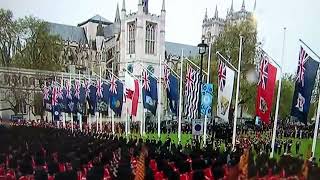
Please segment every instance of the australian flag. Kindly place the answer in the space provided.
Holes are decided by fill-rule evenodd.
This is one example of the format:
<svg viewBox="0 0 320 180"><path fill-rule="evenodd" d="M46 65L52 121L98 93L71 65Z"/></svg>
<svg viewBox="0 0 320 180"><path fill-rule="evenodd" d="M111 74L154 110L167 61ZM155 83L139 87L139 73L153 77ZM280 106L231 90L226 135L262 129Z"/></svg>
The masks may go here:
<svg viewBox="0 0 320 180"><path fill-rule="evenodd" d="M110 83L110 89L109 87L110 96L109 101L110 99L110 108L114 111L117 116L121 116L121 114L123 103L123 84L122 82L118 80L116 81L114 77L112 77Z"/></svg>
<svg viewBox="0 0 320 180"><path fill-rule="evenodd" d="M143 96L143 102L144 108L149 110L153 113L152 114L156 115L157 106L158 102L157 84L157 80L152 76L145 70L143 70L142 74L143 86L142 90Z"/></svg>
<svg viewBox="0 0 320 180"><path fill-rule="evenodd" d="M302 122L306 124L307 123L307 119L310 106L310 102L312 94L312 92L314 88L315 80L317 74L318 66L319 68L319 63L310 57L301 46L299 57L298 68L296 76L295 90L294 93L292 106L291 111L291 116L293 116L300 120Z"/></svg>
<svg viewBox="0 0 320 180"><path fill-rule="evenodd" d="M165 87L167 94L168 101L171 112L175 114L177 117L178 111L179 91L179 82L178 78L171 73L170 74L170 69L166 66L165 65L164 72L164 79Z"/></svg>

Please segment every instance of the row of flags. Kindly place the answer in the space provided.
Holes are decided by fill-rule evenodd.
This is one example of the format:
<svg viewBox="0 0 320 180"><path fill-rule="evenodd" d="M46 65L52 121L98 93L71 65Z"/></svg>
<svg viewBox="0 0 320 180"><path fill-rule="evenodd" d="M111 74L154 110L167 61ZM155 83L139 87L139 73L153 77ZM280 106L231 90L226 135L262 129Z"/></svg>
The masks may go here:
<svg viewBox="0 0 320 180"><path fill-rule="evenodd" d="M300 48L298 66L296 74L295 85L295 90L294 92L291 110L291 116L296 118L300 121L305 124L307 123L308 113L309 113L312 94L315 86L315 82L319 65L319 63L310 57L306 51L301 46ZM256 108L256 115L264 122L268 124L270 123L270 116L272 109L275 88L276 84L277 68L271 64L269 57L264 53L261 57L259 68L259 80L257 89Z"/></svg>
<svg viewBox="0 0 320 180"><path fill-rule="evenodd" d="M125 73L125 82L116 79L113 75L108 82L99 80L94 81L86 80L83 82L74 79L73 84L68 80L62 80L59 84L56 80L50 84L45 83L43 89L43 102L47 111L51 111L55 115L55 119L59 119L61 112L70 113L84 113L82 109L87 108L90 114L94 115L97 112L104 111L101 109L102 103L108 106L119 116L121 116L123 105L125 102L127 113L132 117L136 117L138 113L138 107L139 99L142 98L143 108L148 110L154 115L156 115L158 106L158 93L159 89L158 84L159 79L152 73L145 69L143 69L140 79L128 72ZM187 74L185 80L185 95L184 101L185 117L189 119L193 119L197 118L198 108L201 108L202 114L210 114L212 110L211 106L213 94L213 84L203 84L202 89L202 94L201 107L198 107L199 99L199 71L188 65ZM165 89L168 102L168 106L172 114L176 116L178 115L179 93L179 87L180 79L165 63L163 70L163 84Z"/></svg>
<svg viewBox="0 0 320 180"><path fill-rule="evenodd" d="M295 117L302 122L306 124L309 111L310 107L310 103L315 84L315 81L319 65L319 63L310 57L305 50L301 46L300 50L298 67L296 75L295 89L293 99L291 111L291 116ZM256 115L259 119L265 123L269 124L270 122L275 90L276 85L277 69L272 63L270 57L264 52L263 52L260 59L259 69L258 67L259 77L257 86L256 107ZM235 72L231 69L224 63L220 61L218 69L218 95L217 116L227 122L229 117L229 112L232 98L234 82Z"/></svg>
<svg viewBox="0 0 320 180"><path fill-rule="evenodd" d="M128 72L125 73L125 82L121 81L112 76L107 83L101 80L80 82L80 80L74 80L74 84L67 80L63 80L59 83L55 81L50 85L45 84L43 90L43 101L45 106L48 111L52 111L55 117L59 117L61 112L70 113L83 113L83 108L88 106L89 113L94 114L98 111L103 111L101 103L109 106L117 115L121 116L123 104L125 103L127 113L131 116L136 117L138 113L138 106L140 97L143 104L143 108L148 110L154 115L156 115L158 106L158 93L159 89L158 84L159 78L144 68L139 79ZM184 79L184 95L183 100L184 116L188 119L198 119L198 111L199 107L202 115L210 115L212 108L213 85L204 83L199 89L200 74L199 70L194 68L188 64L187 66L185 78L179 77L165 64L163 70L163 84L165 89L170 111L176 116L178 115L179 105L179 85ZM311 58L301 46L294 94L292 105L291 115L306 123L310 106L310 102L313 91L319 63ZM274 93L276 85L277 69L272 63L271 59L266 53L262 53L258 70L259 72L259 78L257 86L256 109L256 114L264 123L270 123L270 118L274 97ZM231 105L235 75L235 71L230 68L221 60L218 67L218 83L217 116L227 122L229 121L229 113ZM202 94L202 100L199 99L199 90ZM200 107L198 102L201 101Z"/></svg>
<svg viewBox="0 0 320 180"><path fill-rule="evenodd" d="M43 102L44 106L47 111L51 111L54 116L54 120L59 120L59 116L61 115L61 112L70 113L84 113L83 109L88 106L89 113L93 115L98 111L103 111L100 107L104 104L110 105L110 108L117 114L121 113L122 106L123 102L123 83L113 77L112 76L109 83L99 80L95 82L93 81L87 80L82 83L78 80L75 80L73 86L70 80L61 80L61 82L54 81L50 84L44 82L43 91Z"/></svg>

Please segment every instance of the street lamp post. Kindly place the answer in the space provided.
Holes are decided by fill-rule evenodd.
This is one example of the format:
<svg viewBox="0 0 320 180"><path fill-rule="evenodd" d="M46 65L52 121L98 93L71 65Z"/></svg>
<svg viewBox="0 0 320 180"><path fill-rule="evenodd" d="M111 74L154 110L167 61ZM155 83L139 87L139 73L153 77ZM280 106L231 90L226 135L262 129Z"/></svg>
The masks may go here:
<svg viewBox="0 0 320 180"><path fill-rule="evenodd" d="M208 46L204 41L204 39L202 39L202 41L199 45L198 43L199 53L201 57L200 66L199 84L199 93L198 110L198 118L201 119L201 89L202 81L202 77L203 71L202 73L203 58L204 54L205 54L208 47Z"/></svg>

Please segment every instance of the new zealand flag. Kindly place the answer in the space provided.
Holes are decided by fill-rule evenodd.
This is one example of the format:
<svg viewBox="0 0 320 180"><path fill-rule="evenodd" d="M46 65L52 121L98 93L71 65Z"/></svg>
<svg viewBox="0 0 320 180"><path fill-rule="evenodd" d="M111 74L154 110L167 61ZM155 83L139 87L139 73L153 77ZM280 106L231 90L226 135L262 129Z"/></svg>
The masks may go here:
<svg viewBox="0 0 320 180"><path fill-rule="evenodd" d="M299 56L298 68L296 76L295 90L294 93L292 106L291 111L291 116L293 116L297 118L302 122L306 124L307 123L307 119L310 106L310 102L312 94L312 92L314 88L315 80L317 72L319 65L319 63L311 58L305 51L301 46L301 48Z"/></svg>
<svg viewBox="0 0 320 180"><path fill-rule="evenodd" d="M110 82L110 86L109 90L110 94L110 108L114 111L117 116L121 116L121 114L123 103L123 84L122 82L118 80L116 81L114 77L112 77Z"/></svg>
<svg viewBox="0 0 320 180"><path fill-rule="evenodd" d="M157 80L146 71L144 70L142 74L143 83L143 87L142 91L143 95L143 103L144 107L152 112L152 114L156 115L157 106L158 102L157 84Z"/></svg>

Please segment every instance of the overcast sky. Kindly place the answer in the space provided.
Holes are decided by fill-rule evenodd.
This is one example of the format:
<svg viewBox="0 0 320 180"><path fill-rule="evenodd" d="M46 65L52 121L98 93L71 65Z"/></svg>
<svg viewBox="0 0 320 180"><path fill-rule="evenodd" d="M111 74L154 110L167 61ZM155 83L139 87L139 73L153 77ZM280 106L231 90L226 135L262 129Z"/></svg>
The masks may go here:
<svg viewBox="0 0 320 180"><path fill-rule="evenodd" d="M282 47L283 31L283 27L287 27L284 69L287 72L294 73L296 69L300 44L299 38L303 39L314 51L320 55L320 9L320 0L257 0L257 7L255 13L258 23L258 32L259 40L263 42L264 49L275 59L280 62ZM47 21L72 25L76 25L97 14L99 14L109 20L114 21L117 3L119 2L120 10L122 5L122 0L0 0L0 8L9 9L13 11L15 17L21 17L27 15L32 15ZM206 7L208 11L209 18L213 16L216 4L218 5L219 17L225 17L227 9L230 8L231 0L166 0L166 8L167 12L166 25L166 41L196 45L199 43L201 36L201 27ZM156 14L160 14L162 0L149 0L149 12ZM138 0L126 0L126 4L127 12L133 12L137 10ZM253 10L254 0L245 0L246 4L246 9ZM239 10L243 0L234 0L234 9ZM317 59L309 50L310 55Z"/></svg>

